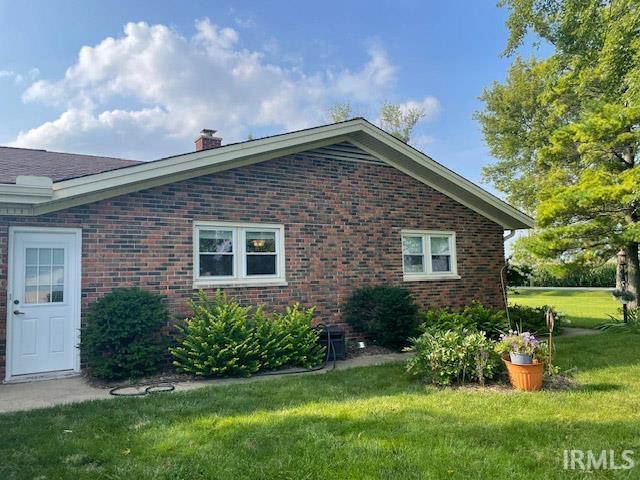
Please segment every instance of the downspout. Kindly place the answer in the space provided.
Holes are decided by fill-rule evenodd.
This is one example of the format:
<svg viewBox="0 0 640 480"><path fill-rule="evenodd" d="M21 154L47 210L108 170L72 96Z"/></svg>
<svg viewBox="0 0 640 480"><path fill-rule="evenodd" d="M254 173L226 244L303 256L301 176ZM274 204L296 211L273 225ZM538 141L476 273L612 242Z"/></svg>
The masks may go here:
<svg viewBox="0 0 640 480"><path fill-rule="evenodd" d="M508 260L506 258L505 263L500 272L500 276L505 312L507 321L511 330L511 325L508 306L507 289L505 277L506 271L508 267ZM503 243L510 239L514 237L516 233L516 229L511 229L508 234L503 236Z"/></svg>

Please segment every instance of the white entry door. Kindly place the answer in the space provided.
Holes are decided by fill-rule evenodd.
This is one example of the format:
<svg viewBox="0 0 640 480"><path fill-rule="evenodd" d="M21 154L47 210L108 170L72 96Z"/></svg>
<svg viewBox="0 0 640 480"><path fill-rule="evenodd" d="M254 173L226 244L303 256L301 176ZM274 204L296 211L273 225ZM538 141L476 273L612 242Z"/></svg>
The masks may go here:
<svg viewBox="0 0 640 480"><path fill-rule="evenodd" d="M24 375L79 370L77 345L79 337L81 236L78 229L32 229L17 227L10 230L10 288L8 302L9 365L7 370L10 377Z"/></svg>

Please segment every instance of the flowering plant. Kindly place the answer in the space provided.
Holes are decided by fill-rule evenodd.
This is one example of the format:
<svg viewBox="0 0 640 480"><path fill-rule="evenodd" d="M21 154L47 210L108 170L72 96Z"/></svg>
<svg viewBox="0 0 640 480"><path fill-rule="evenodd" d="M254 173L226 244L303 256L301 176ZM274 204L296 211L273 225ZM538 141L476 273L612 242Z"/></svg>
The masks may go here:
<svg viewBox="0 0 640 480"><path fill-rule="evenodd" d="M543 361L547 350L545 342L540 342L529 332L525 332L519 333L510 329L507 334L502 334L498 342L495 347L495 351L502 357L511 353L527 355Z"/></svg>

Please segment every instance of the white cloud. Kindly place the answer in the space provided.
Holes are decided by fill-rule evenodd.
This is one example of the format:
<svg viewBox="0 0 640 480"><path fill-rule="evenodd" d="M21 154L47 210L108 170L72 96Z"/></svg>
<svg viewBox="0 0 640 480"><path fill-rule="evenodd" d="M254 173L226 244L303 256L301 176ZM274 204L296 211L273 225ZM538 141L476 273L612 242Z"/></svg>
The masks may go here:
<svg viewBox="0 0 640 480"><path fill-rule="evenodd" d="M0 70L0 78L9 78L13 79L16 84L20 84L26 81L33 81L39 76L40 72L38 68L32 68L27 72L23 74L16 72L12 70Z"/></svg>
<svg viewBox="0 0 640 480"><path fill-rule="evenodd" d="M382 48L370 48L368 61L359 69L308 73L267 62L261 52L242 48L238 31L231 28L221 28L206 19L196 21L196 33L188 39L165 25L149 25L143 22L126 24L123 35L117 38L108 37L95 46L81 47L76 63L69 67L62 79L36 81L22 94L23 101L57 106L61 111L58 118L18 134L13 144L18 146L98 153L149 159L187 150L198 131L203 128L216 128L226 142L243 139L248 132L263 129L278 131L303 128L323 122L327 106L337 101L345 101L375 104L384 98L395 81L396 71ZM437 112L437 100L429 96L421 102L430 111Z"/></svg>
<svg viewBox="0 0 640 480"><path fill-rule="evenodd" d="M373 47L368 50L370 59L361 71L353 73L349 72L343 72L335 79L336 83L336 88L340 94L346 97L351 98L359 102L367 102L371 100L372 91L382 91L394 81L397 68L390 64L384 51L378 47Z"/></svg>
<svg viewBox="0 0 640 480"><path fill-rule="evenodd" d="M406 102L400 104L400 109L405 113L410 110L421 109L424 113L424 119L428 121L433 120L437 115L440 111L440 104L436 97L428 96L420 101L410 100Z"/></svg>
<svg viewBox="0 0 640 480"><path fill-rule="evenodd" d="M423 152L427 151L435 141L434 137L430 135L423 134L412 137L409 143L415 148Z"/></svg>
<svg viewBox="0 0 640 480"><path fill-rule="evenodd" d="M237 27L247 29L255 28L257 25L257 23L255 19L250 17L238 17L234 18L234 23L235 23Z"/></svg>

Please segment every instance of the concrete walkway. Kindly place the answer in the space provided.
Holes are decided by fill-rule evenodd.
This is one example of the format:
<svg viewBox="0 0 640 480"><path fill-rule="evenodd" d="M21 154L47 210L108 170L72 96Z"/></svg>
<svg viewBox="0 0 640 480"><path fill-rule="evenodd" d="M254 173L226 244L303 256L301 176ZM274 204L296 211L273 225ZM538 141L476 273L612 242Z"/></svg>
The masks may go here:
<svg viewBox="0 0 640 480"><path fill-rule="evenodd" d="M563 337L568 337L585 336L601 334L602 332L601 330L584 328L576 327L564 327L561 335L557 335Z"/></svg>
<svg viewBox="0 0 640 480"><path fill-rule="evenodd" d="M64 404L75 403L90 400L110 399L117 398L109 394L109 389L92 386L83 377L64 378L12 384L0 385L0 413L49 407ZM237 378L193 381L175 382L175 391L187 391L209 386L218 386L236 384L240 384L279 378L285 375L272 375L268 376L256 376L248 378ZM393 353L391 354L363 356L337 362L336 370L340 370L364 366L377 365L407 359L410 353ZM299 375L314 374L323 374L331 371L331 364L329 368Z"/></svg>

